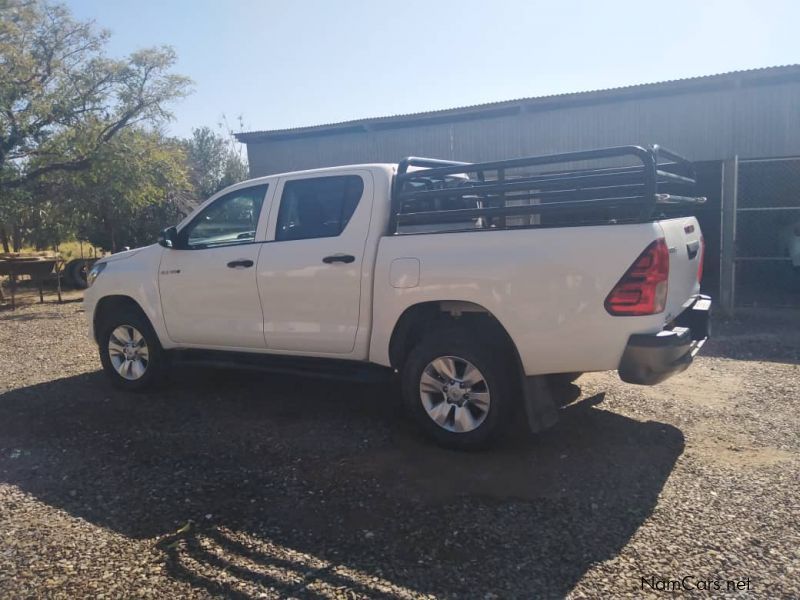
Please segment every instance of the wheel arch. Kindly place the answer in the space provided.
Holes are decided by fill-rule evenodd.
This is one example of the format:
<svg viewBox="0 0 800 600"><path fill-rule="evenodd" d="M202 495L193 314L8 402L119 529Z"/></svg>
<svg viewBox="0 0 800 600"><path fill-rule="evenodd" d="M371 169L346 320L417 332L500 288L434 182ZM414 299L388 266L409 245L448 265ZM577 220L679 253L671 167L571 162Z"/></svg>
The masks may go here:
<svg viewBox="0 0 800 600"><path fill-rule="evenodd" d="M483 306L474 302L458 300L436 300L421 302L407 307L398 319L390 337L389 346L389 358L391 367L399 370L408 354L424 335L436 327L448 325L464 326L470 333L498 346L509 352L520 378L524 378L524 369L517 348L507 330L494 314Z"/></svg>
<svg viewBox="0 0 800 600"><path fill-rule="evenodd" d="M556 407L547 378L542 376L528 377L516 345L502 322L490 311L479 304L467 301L438 300L423 302L410 306L402 313L395 326L389 341L389 358L391 367L400 370L406 357L415 344L428 332L436 327L460 322L472 328L470 332L476 334L479 338L495 345L500 351L506 351L513 364L516 375L517 390L524 405L529 427L532 432L537 432L552 426L558 419Z"/></svg>
<svg viewBox="0 0 800 600"><path fill-rule="evenodd" d="M110 295L100 298L95 307L93 317L93 329L95 341L99 344L99 336L103 323L107 316L121 310L127 309L135 311L148 321L151 327L153 325L146 313L137 301L131 297L126 295Z"/></svg>

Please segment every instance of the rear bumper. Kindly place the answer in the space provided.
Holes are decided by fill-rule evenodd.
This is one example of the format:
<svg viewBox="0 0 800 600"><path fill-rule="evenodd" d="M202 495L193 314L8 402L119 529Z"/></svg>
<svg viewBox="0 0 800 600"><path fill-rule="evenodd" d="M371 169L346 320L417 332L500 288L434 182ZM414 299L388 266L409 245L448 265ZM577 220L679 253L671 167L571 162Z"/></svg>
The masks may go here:
<svg viewBox="0 0 800 600"><path fill-rule="evenodd" d="M620 378L625 382L644 385L653 385L687 369L695 356L710 335L710 320L711 298L707 296L699 296L694 303L676 318L673 327L654 334L633 334L629 339L618 369Z"/></svg>

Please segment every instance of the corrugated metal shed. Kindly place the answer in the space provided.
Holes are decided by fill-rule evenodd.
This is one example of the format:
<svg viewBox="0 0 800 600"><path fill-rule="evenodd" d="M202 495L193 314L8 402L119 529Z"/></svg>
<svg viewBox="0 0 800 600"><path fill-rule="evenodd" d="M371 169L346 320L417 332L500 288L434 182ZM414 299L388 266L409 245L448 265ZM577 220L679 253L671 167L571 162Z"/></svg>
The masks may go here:
<svg viewBox="0 0 800 600"><path fill-rule="evenodd" d="M660 143L694 160L719 160L732 157L759 158L800 155L800 65L790 65L611 89L516 100L416 114L382 117L292 129L239 133L236 138L247 144L252 176L327 166L369 162L395 162L405 156L414 155L476 161L559 152L615 145Z"/></svg>

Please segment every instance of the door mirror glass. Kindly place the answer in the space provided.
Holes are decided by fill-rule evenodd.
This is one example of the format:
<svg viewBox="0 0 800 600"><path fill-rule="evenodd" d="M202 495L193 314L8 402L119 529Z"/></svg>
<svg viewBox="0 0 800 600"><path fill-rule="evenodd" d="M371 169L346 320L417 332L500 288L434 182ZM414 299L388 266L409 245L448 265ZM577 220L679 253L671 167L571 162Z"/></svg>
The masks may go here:
<svg viewBox="0 0 800 600"><path fill-rule="evenodd" d="M177 229L174 225L163 230L159 236L158 241L159 245L166 248L176 248L177 244L178 234Z"/></svg>

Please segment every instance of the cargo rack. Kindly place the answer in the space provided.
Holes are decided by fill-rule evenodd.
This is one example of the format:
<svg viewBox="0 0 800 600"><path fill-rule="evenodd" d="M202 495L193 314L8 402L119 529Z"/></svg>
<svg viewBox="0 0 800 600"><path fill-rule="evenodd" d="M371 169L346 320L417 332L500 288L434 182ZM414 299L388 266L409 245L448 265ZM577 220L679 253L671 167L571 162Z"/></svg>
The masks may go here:
<svg viewBox="0 0 800 600"><path fill-rule="evenodd" d="M704 203L706 198L691 196L696 183L694 168L688 159L655 144L647 148L633 145L479 163L470 163L409 156L399 162L393 186L389 234L424 233L540 227L556 227L644 222L675 213L675 207L693 206ZM598 163L626 163L599 167ZM577 167L587 163L594 164L595 168Z"/></svg>

